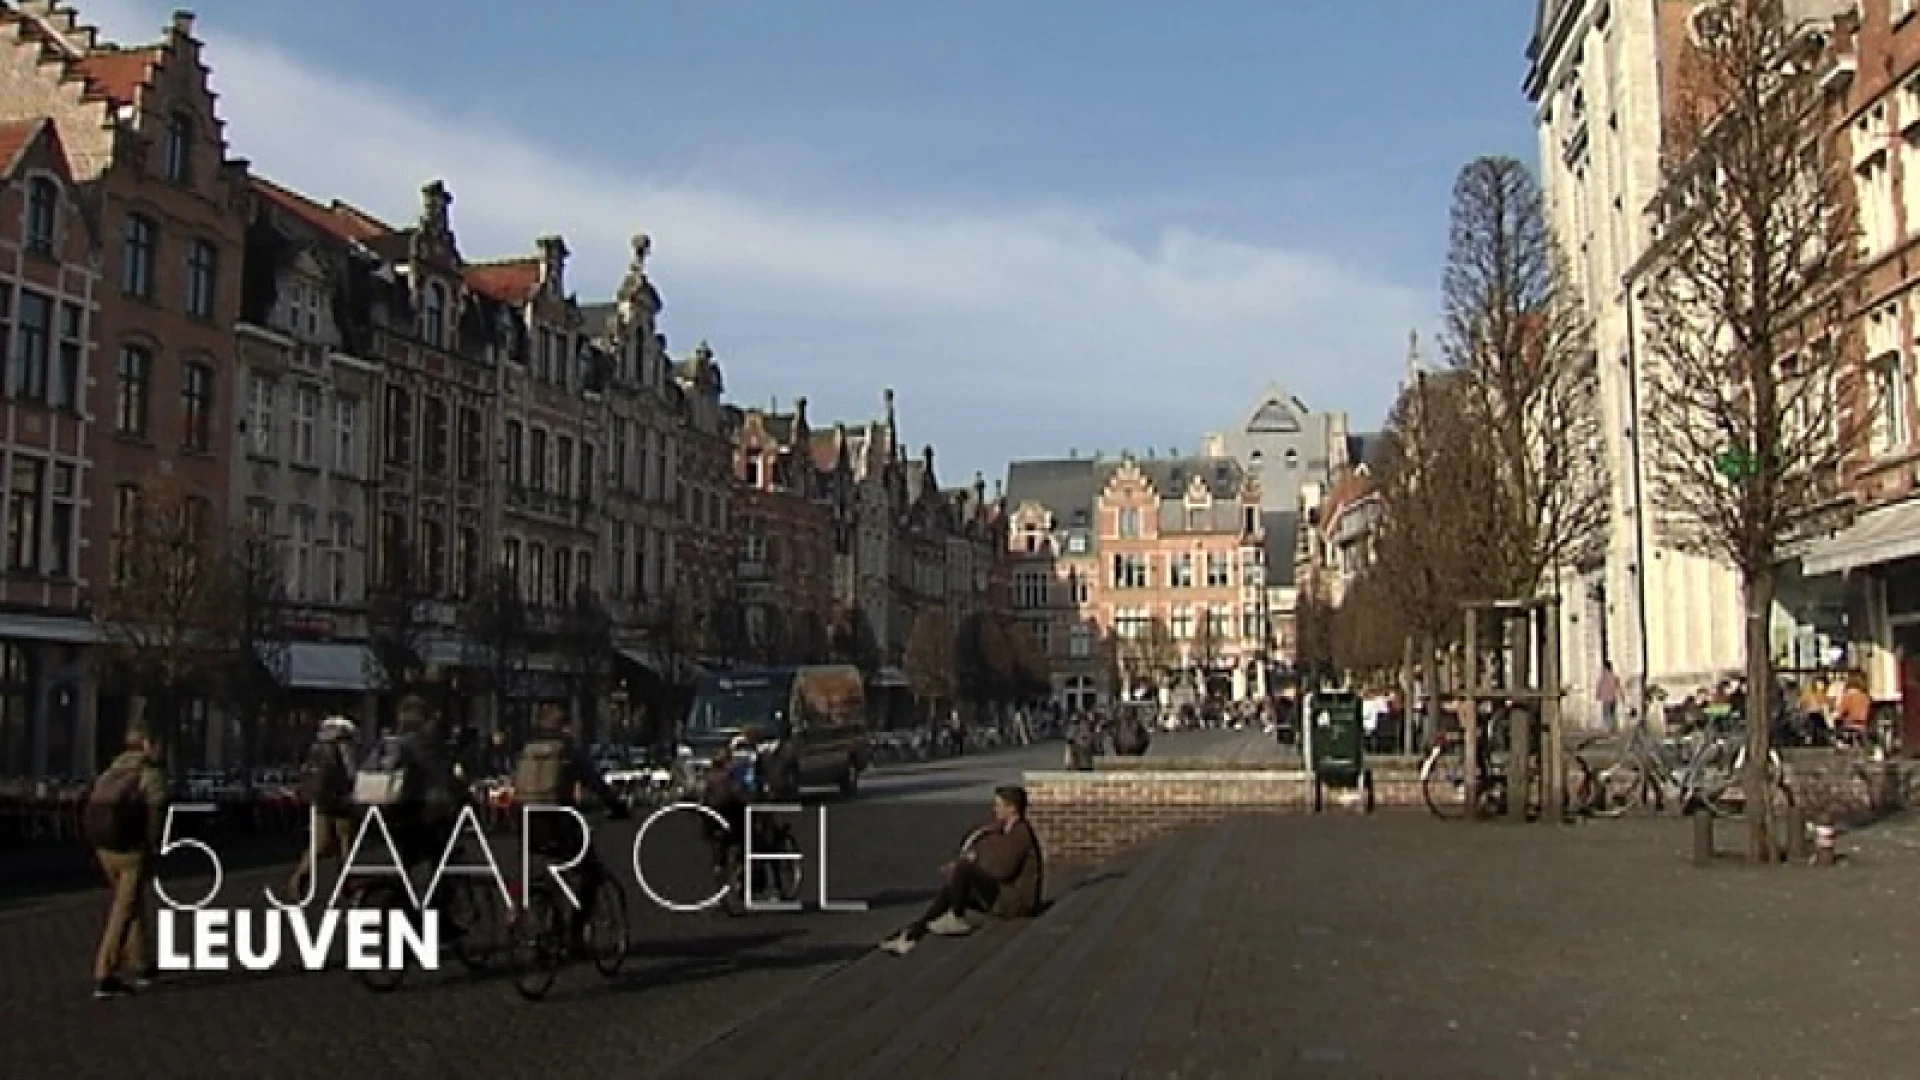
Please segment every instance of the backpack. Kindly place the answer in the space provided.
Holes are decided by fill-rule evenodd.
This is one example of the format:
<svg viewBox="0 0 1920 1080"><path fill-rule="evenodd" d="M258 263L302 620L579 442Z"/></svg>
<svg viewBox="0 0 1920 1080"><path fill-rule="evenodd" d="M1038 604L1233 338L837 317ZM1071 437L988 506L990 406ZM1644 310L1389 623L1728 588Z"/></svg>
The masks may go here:
<svg viewBox="0 0 1920 1080"><path fill-rule="evenodd" d="M545 806L570 804L576 780L571 774L571 756L566 743L557 739L540 739L529 743L523 750L517 763L513 779L514 799L521 805Z"/></svg>
<svg viewBox="0 0 1920 1080"><path fill-rule="evenodd" d="M302 795L314 809L324 814L337 814L346 808L355 793L353 781L346 759L347 749L343 744L327 740L315 742L309 753L303 769L301 788Z"/></svg>
<svg viewBox="0 0 1920 1080"><path fill-rule="evenodd" d="M353 779L352 802L364 806L390 806L400 803L411 794L408 782L413 771L409 766L403 740L396 736L386 736L374 747Z"/></svg>
<svg viewBox="0 0 1920 1080"><path fill-rule="evenodd" d="M111 768L95 780L83 805L81 826L84 839L96 849L112 852L138 851L146 844L147 807L142 786L144 767Z"/></svg>

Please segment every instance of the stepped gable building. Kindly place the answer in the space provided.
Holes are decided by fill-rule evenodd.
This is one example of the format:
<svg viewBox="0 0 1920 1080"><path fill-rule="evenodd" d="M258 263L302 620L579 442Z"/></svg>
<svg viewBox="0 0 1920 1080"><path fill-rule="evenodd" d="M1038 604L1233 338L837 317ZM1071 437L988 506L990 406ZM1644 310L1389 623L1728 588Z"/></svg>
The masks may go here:
<svg viewBox="0 0 1920 1080"><path fill-rule="evenodd" d="M789 413L776 409L736 409L733 517L733 532L737 546L736 583L747 660L759 663L821 662L827 659L829 629L834 612L833 571L836 524L832 491L833 471L815 465L816 434L809 426L806 397L797 397Z"/></svg>
<svg viewBox="0 0 1920 1080"><path fill-rule="evenodd" d="M132 522L143 477L166 474L187 487L208 546L222 541L233 446L231 363L247 185L245 162L231 159L190 14L176 13L155 42L127 48L106 42L69 6L43 0L0 8L0 123L51 122L72 191L100 236L99 264L105 272L95 297L85 411L107 425L90 447L91 469L48 469L49 491L71 481L103 519L80 544L78 570L89 591L98 592L112 580L114 546L105 539ZM39 669L17 663L58 631L0 627L0 641L18 649L1 666L7 699L55 702L79 729L29 753L37 761L53 756L91 771L111 756L138 701L130 686L111 679L92 700L73 701L81 677L76 658L44 655ZM199 765L220 734L203 699L186 703L177 765Z"/></svg>
<svg viewBox="0 0 1920 1080"><path fill-rule="evenodd" d="M0 494L4 494L6 547L0 599L0 777L83 774L90 764L78 731L86 686L85 645L93 636L86 610L87 575L81 557L98 512L84 501L99 435L86 388L91 366L100 236L73 180L57 126L45 117L0 124L0 340L8 345L0 371L9 405L0 434Z"/></svg>

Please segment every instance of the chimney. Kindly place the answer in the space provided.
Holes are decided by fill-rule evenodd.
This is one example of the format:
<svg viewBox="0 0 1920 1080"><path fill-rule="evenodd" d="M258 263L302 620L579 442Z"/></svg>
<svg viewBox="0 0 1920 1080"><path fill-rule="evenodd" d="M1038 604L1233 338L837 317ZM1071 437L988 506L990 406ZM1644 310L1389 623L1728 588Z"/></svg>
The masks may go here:
<svg viewBox="0 0 1920 1080"><path fill-rule="evenodd" d="M1070 447L1068 457L1069 460L1078 460L1078 452L1077 447Z"/></svg>
<svg viewBox="0 0 1920 1080"><path fill-rule="evenodd" d="M794 404L795 427L800 429L807 426L807 405L809 400L803 395L795 397Z"/></svg>
<svg viewBox="0 0 1920 1080"><path fill-rule="evenodd" d="M570 253L563 239L556 235L547 235L538 238L536 242L541 256L542 264L542 283L554 296L565 296L564 278L567 257Z"/></svg>
<svg viewBox="0 0 1920 1080"><path fill-rule="evenodd" d="M930 444L923 447L922 456L923 462L929 471L933 469L935 454L933 447Z"/></svg>

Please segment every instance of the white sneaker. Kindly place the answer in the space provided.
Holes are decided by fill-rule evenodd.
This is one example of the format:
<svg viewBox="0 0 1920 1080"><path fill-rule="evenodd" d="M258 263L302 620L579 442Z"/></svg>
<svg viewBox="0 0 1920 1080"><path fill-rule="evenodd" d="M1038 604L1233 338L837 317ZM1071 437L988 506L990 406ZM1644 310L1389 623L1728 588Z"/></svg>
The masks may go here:
<svg viewBox="0 0 1920 1080"><path fill-rule="evenodd" d="M930 933L940 936L956 937L970 934L974 928L963 918L950 912L938 917L930 922L927 928Z"/></svg>
<svg viewBox="0 0 1920 1080"><path fill-rule="evenodd" d="M912 951L916 943L907 936L905 932L901 932L882 942L878 948L883 951L897 957L903 957Z"/></svg>

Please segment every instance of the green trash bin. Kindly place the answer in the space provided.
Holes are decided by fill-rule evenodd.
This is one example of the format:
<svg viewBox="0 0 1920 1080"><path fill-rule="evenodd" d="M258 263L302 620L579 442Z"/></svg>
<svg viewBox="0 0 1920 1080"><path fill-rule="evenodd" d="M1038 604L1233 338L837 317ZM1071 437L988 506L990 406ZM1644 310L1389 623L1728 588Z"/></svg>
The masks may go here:
<svg viewBox="0 0 1920 1080"><path fill-rule="evenodd" d="M1304 704L1302 732L1304 747L1303 752L1312 793L1312 808L1316 813L1324 808L1326 789L1359 790L1366 812L1374 810L1374 792L1371 773L1365 761L1362 699L1352 691L1330 690L1311 693Z"/></svg>

